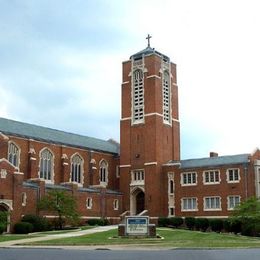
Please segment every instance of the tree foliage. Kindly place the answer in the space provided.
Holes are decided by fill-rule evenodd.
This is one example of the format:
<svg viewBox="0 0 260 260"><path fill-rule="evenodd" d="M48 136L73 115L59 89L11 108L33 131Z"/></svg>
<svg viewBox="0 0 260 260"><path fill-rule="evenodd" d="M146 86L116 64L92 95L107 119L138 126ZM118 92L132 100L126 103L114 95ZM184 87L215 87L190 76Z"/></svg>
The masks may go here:
<svg viewBox="0 0 260 260"><path fill-rule="evenodd" d="M64 225L64 220L68 223L73 225L77 225L79 221L79 214L77 211L77 206L75 198L71 195L61 190L53 190L49 192L39 201L38 206L39 210L46 210L51 212L57 215L58 217L57 221L58 221L59 228L62 229Z"/></svg>

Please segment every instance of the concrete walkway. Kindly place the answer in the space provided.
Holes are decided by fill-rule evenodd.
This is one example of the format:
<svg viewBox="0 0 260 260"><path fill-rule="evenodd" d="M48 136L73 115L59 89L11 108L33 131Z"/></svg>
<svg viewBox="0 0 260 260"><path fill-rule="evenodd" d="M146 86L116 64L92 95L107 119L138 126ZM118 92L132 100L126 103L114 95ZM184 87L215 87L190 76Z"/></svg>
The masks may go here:
<svg viewBox="0 0 260 260"><path fill-rule="evenodd" d="M34 242L50 240L62 238L74 237L79 236L96 233L110 230L118 228L117 227L117 225L111 225L109 226L101 226L90 229L84 230L75 231L66 233L58 234L48 234L42 235L39 237L29 237L25 239L14 240L2 242L0 242L0 248L21 247L27 247L29 246L21 245L22 244ZM55 246L55 248L58 248L58 246Z"/></svg>

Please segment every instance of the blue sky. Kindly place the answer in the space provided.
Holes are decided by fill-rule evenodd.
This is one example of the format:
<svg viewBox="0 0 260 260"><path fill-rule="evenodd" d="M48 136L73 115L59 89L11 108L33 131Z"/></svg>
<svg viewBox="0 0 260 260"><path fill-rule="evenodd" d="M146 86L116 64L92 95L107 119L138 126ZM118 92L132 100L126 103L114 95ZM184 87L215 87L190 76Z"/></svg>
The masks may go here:
<svg viewBox="0 0 260 260"><path fill-rule="evenodd" d="M260 38L259 34L260 18L258 12L260 3L256 0L220 0L216 1L200 0L130 0L123 1L117 0L64 0L0 0L0 116L12 119L104 139L112 138L119 141L120 100L121 78L121 64L133 54L145 48L147 44L145 38L148 32L152 35L151 46L170 57L177 67L181 129L182 158L206 157L211 150L222 154L231 154L252 152L255 148L260 146L259 100L260 88L259 67L260 53Z"/></svg>

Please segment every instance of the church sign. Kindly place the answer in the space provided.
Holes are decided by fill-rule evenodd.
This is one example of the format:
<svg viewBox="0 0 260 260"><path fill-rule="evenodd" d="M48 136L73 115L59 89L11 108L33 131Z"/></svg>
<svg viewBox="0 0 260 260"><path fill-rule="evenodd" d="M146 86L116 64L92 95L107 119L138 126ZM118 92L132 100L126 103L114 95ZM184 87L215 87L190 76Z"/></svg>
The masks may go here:
<svg viewBox="0 0 260 260"><path fill-rule="evenodd" d="M136 236L140 235L141 236L146 236L148 235L148 231L149 217L147 216L128 216L130 217L126 217L126 235L132 236L130 235Z"/></svg>

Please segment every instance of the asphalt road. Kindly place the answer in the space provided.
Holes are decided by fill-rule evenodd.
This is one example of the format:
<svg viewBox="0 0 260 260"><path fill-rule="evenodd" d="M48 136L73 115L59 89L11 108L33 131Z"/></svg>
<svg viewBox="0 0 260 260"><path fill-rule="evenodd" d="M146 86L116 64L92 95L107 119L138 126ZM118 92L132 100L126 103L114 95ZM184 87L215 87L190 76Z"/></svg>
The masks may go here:
<svg viewBox="0 0 260 260"><path fill-rule="evenodd" d="M152 260L171 260L169 259L178 260L242 260L248 259L253 260L260 260L260 249L236 249L214 250L200 250L196 249L182 250L152 250L148 251L144 250L106 250L102 249L98 250L79 250L71 249L73 250L63 249L12 249L4 248L0 250L0 259L3 260L73 260L137 260L143 260L147 259Z"/></svg>

